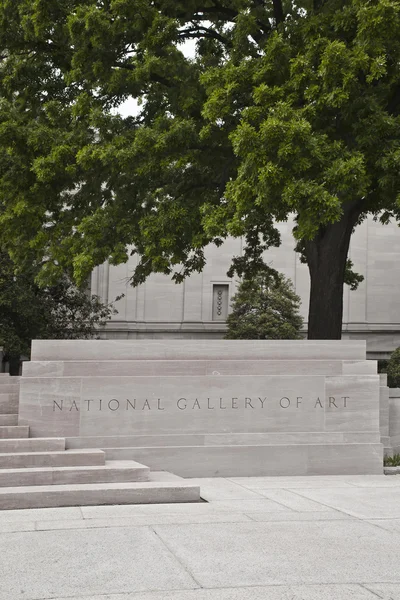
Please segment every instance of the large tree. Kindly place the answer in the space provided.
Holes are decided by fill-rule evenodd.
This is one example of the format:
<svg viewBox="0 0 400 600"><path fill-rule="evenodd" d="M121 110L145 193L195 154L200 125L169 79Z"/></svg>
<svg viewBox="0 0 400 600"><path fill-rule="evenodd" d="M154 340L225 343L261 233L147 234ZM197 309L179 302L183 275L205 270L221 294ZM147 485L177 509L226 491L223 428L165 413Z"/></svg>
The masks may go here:
<svg viewBox="0 0 400 600"><path fill-rule="evenodd" d="M248 277L259 269L264 249L281 242L274 223L295 214L295 239L311 274L311 290L308 326L310 338L339 338L341 334L343 285L351 232L368 214L377 215L384 222L399 217L400 143L400 3L393 0L229 0L0 0L0 233L14 260L22 266L32 252L41 268L40 280L49 282L66 271L81 282L94 266L109 258L114 265L126 260L132 248L141 257L131 280L136 285L154 271L170 274L177 281L204 266L204 247L210 243L220 244L227 235L245 237L244 257L234 257L231 272ZM130 96L141 101L138 116L120 118L114 109ZM195 39L196 58L185 57L183 42Z"/></svg>

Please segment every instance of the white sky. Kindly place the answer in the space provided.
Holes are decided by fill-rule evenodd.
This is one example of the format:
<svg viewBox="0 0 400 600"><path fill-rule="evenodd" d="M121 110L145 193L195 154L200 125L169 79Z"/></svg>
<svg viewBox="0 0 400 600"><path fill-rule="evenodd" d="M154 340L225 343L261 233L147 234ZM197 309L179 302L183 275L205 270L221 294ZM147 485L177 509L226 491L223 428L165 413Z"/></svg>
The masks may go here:
<svg viewBox="0 0 400 600"><path fill-rule="evenodd" d="M140 111L140 107L138 107L137 100L131 97L124 102L115 110L115 114L119 114L125 118L129 116L136 116ZM190 39L180 46L184 54L188 58L194 58L195 54L196 40Z"/></svg>

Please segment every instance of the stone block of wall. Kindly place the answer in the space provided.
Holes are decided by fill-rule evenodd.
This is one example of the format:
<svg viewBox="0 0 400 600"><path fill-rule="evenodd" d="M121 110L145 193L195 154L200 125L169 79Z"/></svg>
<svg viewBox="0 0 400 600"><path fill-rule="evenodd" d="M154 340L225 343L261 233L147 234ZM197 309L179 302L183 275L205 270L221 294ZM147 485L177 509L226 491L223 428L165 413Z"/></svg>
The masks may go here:
<svg viewBox="0 0 400 600"><path fill-rule="evenodd" d="M170 470L184 476L284 475L382 473L382 432L386 431L386 414L380 399L380 379L375 364L365 360L365 341L316 341L148 340L138 341L90 340L86 341L38 341L33 344L31 363L25 363L21 383L19 424L30 424L32 436L66 436L69 447L94 447L105 449L109 458L130 458L144 462L154 469Z"/></svg>

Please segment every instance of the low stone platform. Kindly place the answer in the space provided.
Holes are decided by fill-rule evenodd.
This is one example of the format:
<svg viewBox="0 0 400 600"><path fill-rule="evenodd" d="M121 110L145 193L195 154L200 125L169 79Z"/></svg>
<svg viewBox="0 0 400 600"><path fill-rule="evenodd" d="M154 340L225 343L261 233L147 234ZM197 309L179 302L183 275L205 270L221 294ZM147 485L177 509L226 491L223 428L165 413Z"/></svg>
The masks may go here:
<svg viewBox="0 0 400 600"><path fill-rule="evenodd" d="M29 426L13 424L19 419L13 418L11 424L0 425L0 509L16 509L117 504L139 504L187 502L200 502L200 493L199 486L188 483L173 474L165 473L159 476L152 475L149 467L132 460L106 461L105 452L97 448L91 448L66 450L66 438L58 437L29 438ZM2 415L2 410L12 410L11 417L18 415L18 395L15 388L17 384L3 383L9 380L8 376L1 376L0 381L0 390L4 384L11 390L0 395L0 416L11 416L7 413Z"/></svg>
<svg viewBox="0 0 400 600"><path fill-rule="evenodd" d="M167 470L184 477L224 476L376 474L383 473L383 442L388 443L388 392L378 374L376 361L366 361L366 341L262 340L81 340L75 341L34 341L32 348L32 361L24 364L21 382L19 425L29 425L32 437L64 437L68 449L99 448L105 451L107 460L134 460L148 465L152 470ZM387 395L380 411L380 396Z"/></svg>

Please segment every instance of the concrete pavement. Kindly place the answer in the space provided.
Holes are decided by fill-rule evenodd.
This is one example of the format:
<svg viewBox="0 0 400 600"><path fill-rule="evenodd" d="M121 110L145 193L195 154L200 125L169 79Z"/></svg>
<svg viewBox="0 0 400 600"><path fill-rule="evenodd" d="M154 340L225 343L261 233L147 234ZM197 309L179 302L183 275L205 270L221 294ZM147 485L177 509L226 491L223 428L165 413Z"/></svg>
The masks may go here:
<svg viewBox="0 0 400 600"><path fill-rule="evenodd" d="M81 507L0 511L0 600L351 600L400 599L400 476L332 476L326 477L271 477L187 480L200 484L204 504Z"/></svg>

